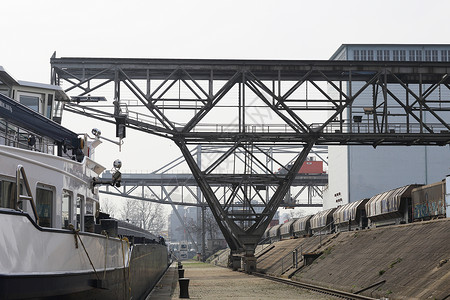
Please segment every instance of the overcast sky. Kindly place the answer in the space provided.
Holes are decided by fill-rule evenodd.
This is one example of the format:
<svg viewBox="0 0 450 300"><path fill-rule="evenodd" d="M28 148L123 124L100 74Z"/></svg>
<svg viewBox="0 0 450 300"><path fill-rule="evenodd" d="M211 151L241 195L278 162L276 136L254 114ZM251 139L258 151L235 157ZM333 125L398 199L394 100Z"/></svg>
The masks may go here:
<svg viewBox="0 0 450 300"><path fill-rule="evenodd" d="M15 79L47 83L50 79L50 58L55 50L58 57L197 58L280 59L308 59L327 60L343 43L450 43L450 30L449 21L450 1L444 0L420 1L416 0L340 1L333 0L319 1L284 0L274 1L261 0L253 1L240 0L214 1L154 1L80 0L76 1L30 0L13 0L3 4L0 25L2 32L0 51L0 63ZM147 167L133 157L142 157L142 149L131 149L124 144L124 151L119 154L115 149L110 157L119 157L124 161L129 160L128 169L153 169L164 160L158 158L155 164ZM79 122L69 122L68 127L77 133L89 130ZM158 145L177 153L177 149L169 140ZM137 138L144 139L143 135L136 134Z"/></svg>
<svg viewBox="0 0 450 300"><path fill-rule="evenodd" d="M450 30L448 12L450 8L450 1L432 0L427 1L409 0L405 1L381 0L375 2L351 0L301 1L234 0L220 1L151 1L81 0L77 1L31 0L14 0L3 6L0 27L3 33L0 49L0 63L15 79L48 83L50 79L50 58L55 50L58 57L198 58L277 59L308 59L327 60L342 43L450 43ZM65 125L77 132L89 132L92 125L65 119ZM129 163L129 169L136 169L140 162ZM163 141L171 148L176 148L168 141ZM128 133L129 142L134 138ZM110 155L119 155L117 150Z"/></svg>
<svg viewBox="0 0 450 300"><path fill-rule="evenodd" d="M342 43L448 43L450 38L449 14L450 2L445 0L420 1L416 0L398 1L393 0L363 1L330 0L324 1L269 1L265 0L249 1L243 0L233 1L152 1L80 0L76 1L30 0L13 0L2 6L0 25L3 33L0 51L0 64L16 78L23 80L49 82L50 67L49 60L55 50L58 57L131 57L154 58L232 58L255 59L328 59Z"/></svg>

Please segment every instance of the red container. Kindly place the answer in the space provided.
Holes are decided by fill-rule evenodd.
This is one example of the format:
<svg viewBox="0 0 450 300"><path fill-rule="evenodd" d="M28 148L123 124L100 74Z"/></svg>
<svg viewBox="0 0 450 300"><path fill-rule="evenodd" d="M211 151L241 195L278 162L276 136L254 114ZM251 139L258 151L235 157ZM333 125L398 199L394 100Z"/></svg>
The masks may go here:
<svg viewBox="0 0 450 300"><path fill-rule="evenodd" d="M323 161L305 161L299 171L299 174L322 174L323 172Z"/></svg>

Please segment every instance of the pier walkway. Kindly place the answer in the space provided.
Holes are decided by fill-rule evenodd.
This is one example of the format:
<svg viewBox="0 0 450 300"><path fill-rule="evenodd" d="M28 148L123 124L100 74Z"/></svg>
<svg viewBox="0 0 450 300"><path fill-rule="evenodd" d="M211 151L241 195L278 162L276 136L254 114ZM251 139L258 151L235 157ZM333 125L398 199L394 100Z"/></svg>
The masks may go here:
<svg viewBox="0 0 450 300"><path fill-rule="evenodd" d="M205 263L190 261L182 262L184 270L184 277L190 278L189 289L189 293L190 299L212 299L216 300L225 299L243 299L247 300L262 299L335 299L319 294L317 294L294 287L286 285L243 273ZM147 300L156 300L179 299L179 290L177 265L175 262L169 269L161 280L147 298Z"/></svg>

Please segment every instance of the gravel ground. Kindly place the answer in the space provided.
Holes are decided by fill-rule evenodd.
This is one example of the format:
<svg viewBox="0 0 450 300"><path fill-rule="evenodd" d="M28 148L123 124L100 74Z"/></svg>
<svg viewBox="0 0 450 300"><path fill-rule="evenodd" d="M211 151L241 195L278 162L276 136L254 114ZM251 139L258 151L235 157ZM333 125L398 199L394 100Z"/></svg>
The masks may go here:
<svg viewBox="0 0 450 300"><path fill-rule="evenodd" d="M190 299L213 299L217 300L224 299L265 299L334 299L321 294L317 294L294 287L275 282L228 269L207 264L194 262L183 262L183 266L185 270L185 277L190 279L189 288L189 293ZM179 287L178 283L171 299L179 299Z"/></svg>

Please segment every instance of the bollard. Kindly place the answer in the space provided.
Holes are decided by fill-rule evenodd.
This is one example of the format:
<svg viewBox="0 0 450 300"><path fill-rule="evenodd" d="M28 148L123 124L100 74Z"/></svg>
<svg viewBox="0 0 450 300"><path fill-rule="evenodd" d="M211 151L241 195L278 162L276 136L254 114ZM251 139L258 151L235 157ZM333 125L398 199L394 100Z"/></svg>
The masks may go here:
<svg viewBox="0 0 450 300"><path fill-rule="evenodd" d="M179 298L189 298L189 289L188 291L189 285L189 278L179 278L179 285L180 291Z"/></svg>
<svg viewBox="0 0 450 300"><path fill-rule="evenodd" d="M183 267L181 262L178 262L178 269L182 269Z"/></svg>
<svg viewBox="0 0 450 300"><path fill-rule="evenodd" d="M179 278L184 278L184 269L178 269L178 274Z"/></svg>

